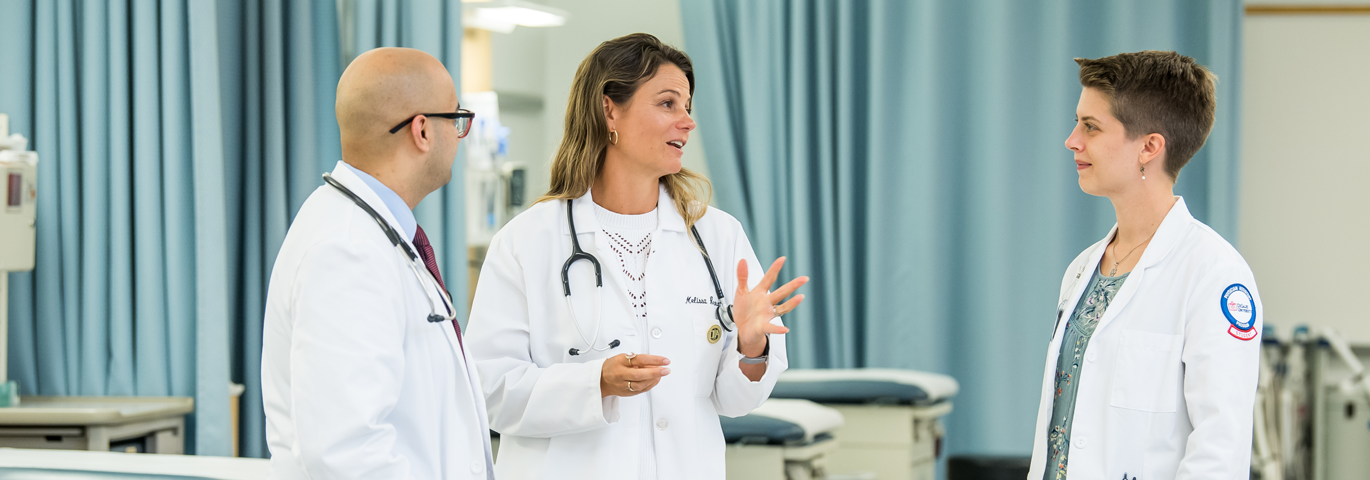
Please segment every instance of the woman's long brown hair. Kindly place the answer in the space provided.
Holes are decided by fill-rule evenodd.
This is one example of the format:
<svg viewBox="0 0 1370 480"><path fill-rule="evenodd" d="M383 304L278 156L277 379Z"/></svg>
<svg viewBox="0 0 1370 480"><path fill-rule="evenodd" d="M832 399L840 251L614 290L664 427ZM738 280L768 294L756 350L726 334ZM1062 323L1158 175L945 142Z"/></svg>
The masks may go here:
<svg viewBox="0 0 1370 480"><path fill-rule="evenodd" d="M609 142L609 133L602 100L605 95L617 105L627 105L640 86L655 75L661 65L669 62L680 68L686 76L692 97L695 85L691 61L685 53L665 44L651 34L637 33L610 40L599 45L578 67L571 90L565 117L564 134L552 164L550 188L537 202L579 198L589 191L604 161ZM705 214L712 188L707 178L682 167L679 172L662 177L661 181L689 228Z"/></svg>

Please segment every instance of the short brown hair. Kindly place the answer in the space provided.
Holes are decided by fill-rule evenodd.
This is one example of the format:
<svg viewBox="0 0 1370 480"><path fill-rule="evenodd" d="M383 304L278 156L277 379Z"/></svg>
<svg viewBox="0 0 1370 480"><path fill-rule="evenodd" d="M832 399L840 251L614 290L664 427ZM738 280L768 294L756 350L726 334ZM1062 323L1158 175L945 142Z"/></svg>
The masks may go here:
<svg viewBox="0 0 1370 480"><path fill-rule="evenodd" d="M1216 105L1216 76L1192 58L1172 51L1144 51L1116 55L1092 60L1075 58L1080 67L1079 75L1081 86L1100 90L1110 101L1111 113L1122 123L1129 138L1155 133L1161 134L1166 140L1164 168L1172 179L1177 179L1180 171L1204 144L1214 124Z"/></svg>
<svg viewBox="0 0 1370 480"><path fill-rule="evenodd" d="M635 33L604 42L588 55L579 66L572 85L565 117L564 134L552 163L549 191L536 201L579 198L589 190L603 164L609 143L609 131L603 107L603 97L607 96L617 105L627 105L639 87L654 76L662 65L672 64L680 68L686 77L692 96L695 88L692 63L685 53L662 42L654 36L646 33ZM661 182L689 227L705 214L712 188L706 177L682 167L679 172L662 177Z"/></svg>

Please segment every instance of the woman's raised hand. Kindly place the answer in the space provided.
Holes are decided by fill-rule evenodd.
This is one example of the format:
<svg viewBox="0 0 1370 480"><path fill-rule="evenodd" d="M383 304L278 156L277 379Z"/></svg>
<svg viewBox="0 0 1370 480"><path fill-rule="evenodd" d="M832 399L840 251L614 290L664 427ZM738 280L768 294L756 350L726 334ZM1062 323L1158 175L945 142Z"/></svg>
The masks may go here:
<svg viewBox="0 0 1370 480"><path fill-rule="evenodd" d="M765 335L788 333L788 328L770 323L772 319L793 310L803 301L804 295L800 294L786 301L784 300L810 279L805 275L792 280L774 291L770 291L785 261L785 257L780 257L775 261L755 288L748 290L748 272L746 260L739 261L737 269L737 289L735 294L733 316L737 326L739 351L749 357L759 357L765 349L767 340Z"/></svg>

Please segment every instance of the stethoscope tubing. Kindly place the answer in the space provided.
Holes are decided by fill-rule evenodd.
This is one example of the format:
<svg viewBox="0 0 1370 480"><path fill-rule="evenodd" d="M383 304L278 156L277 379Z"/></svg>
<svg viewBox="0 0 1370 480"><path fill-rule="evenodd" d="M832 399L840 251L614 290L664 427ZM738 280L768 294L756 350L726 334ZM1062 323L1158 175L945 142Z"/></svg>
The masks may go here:
<svg viewBox="0 0 1370 480"><path fill-rule="evenodd" d="M618 346L619 341L615 340L603 348L596 346L602 324L602 318L600 318L602 298L602 276L601 265L595 256L583 250L579 244L574 220L573 201L568 199L566 203L567 224L569 228L572 242L572 251L561 269L561 278L565 302L574 326L584 342L594 351L606 351ZM594 267L596 286L596 295L594 316L596 323L593 337L588 337L584 334L572 303L569 276L569 269L578 260L589 260ZM718 299L715 315L722 328L729 332L733 332L732 305L727 304L715 268L697 228L691 225L691 231L704 260ZM570 355L578 355L578 349L573 348Z"/></svg>
<svg viewBox="0 0 1370 480"><path fill-rule="evenodd" d="M362 199L328 173L324 173L323 178L327 184L333 187L360 207L376 222L392 244L406 261L408 265L419 281L422 288L426 290L430 288L436 290L443 307L447 313L439 316L437 307L429 296L430 307L432 311L427 318L428 322L436 323L455 320L456 315L450 295L442 288L437 285L437 280L425 266L424 271L427 275L420 273L417 263L419 257L381 215Z"/></svg>
<svg viewBox="0 0 1370 480"><path fill-rule="evenodd" d="M612 342L603 348L596 346L603 322L600 317L602 305L602 275L601 266L597 258L581 249L578 240L572 210L572 202L567 199L567 219L572 241L572 252L563 266L561 273L561 278L566 306L571 315L573 324L584 342L594 351L606 351L616 347L618 342ZM595 322L594 335L587 338L582 329L571 300L571 294L569 278L569 271L572 265L578 260L588 260L593 266L596 283L594 316ZM578 355L579 349L571 349L571 355Z"/></svg>

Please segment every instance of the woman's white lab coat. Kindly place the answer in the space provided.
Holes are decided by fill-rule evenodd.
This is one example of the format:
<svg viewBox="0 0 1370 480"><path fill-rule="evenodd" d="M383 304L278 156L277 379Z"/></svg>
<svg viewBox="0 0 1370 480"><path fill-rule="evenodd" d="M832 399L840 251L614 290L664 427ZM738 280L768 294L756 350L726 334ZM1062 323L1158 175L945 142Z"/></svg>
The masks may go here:
<svg viewBox="0 0 1370 480"><path fill-rule="evenodd" d="M492 239L475 294L467 340L484 384L491 427L501 434L496 473L501 480L536 479L636 479L642 428L652 431L659 479L724 479L724 441L717 415L742 416L762 404L787 365L784 335L771 335L768 368L760 382L752 382L741 373L734 331L713 344L706 335L715 321L715 290L702 256L688 235L684 220L663 188L657 205L658 221L646 267L646 320L634 315L624 286L626 279L596 220L590 193L572 202L579 245L602 262L604 291L597 293L590 261L577 261L569 273L572 301L586 338L600 330L594 347L603 348L616 338L622 345L604 352L591 350L577 331L563 295L560 273L572 250L564 200L538 203L511 221ZM759 282L764 272L737 220L713 208L696 224L730 303L736 288L736 265L740 258L748 261L750 287ZM647 393L631 397L600 397L600 378L603 359L628 352L667 356L671 373ZM650 406L653 422L643 426L640 409ZM602 314L594 316L595 297L602 297ZM584 353L570 356L573 347Z"/></svg>
<svg viewBox="0 0 1370 480"><path fill-rule="evenodd" d="M1067 458L1069 479L1148 480L1249 478L1253 412L1263 311L1254 278L1242 256L1214 231L1191 216L1182 198L1178 199L1103 316L1085 350ZM1047 449L1047 428L1052 416L1055 370L1066 324L1117 227L1109 235L1080 254L1070 265L1061 285L1059 317L1047 354L1029 480L1043 478Z"/></svg>
<svg viewBox="0 0 1370 480"><path fill-rule="evenodd" d="M488 430L479 380L468 356L463 354L451 322L431 323L426 320L438 296L431 283L427 290L371 217L336 189L325 184L310 195L297 215L278 254L267 292L262 365L263 396L273 479L488 479L492 470ZM377 194L340 161L332 176L372 207L403 237L403 230Z"/></svg>

